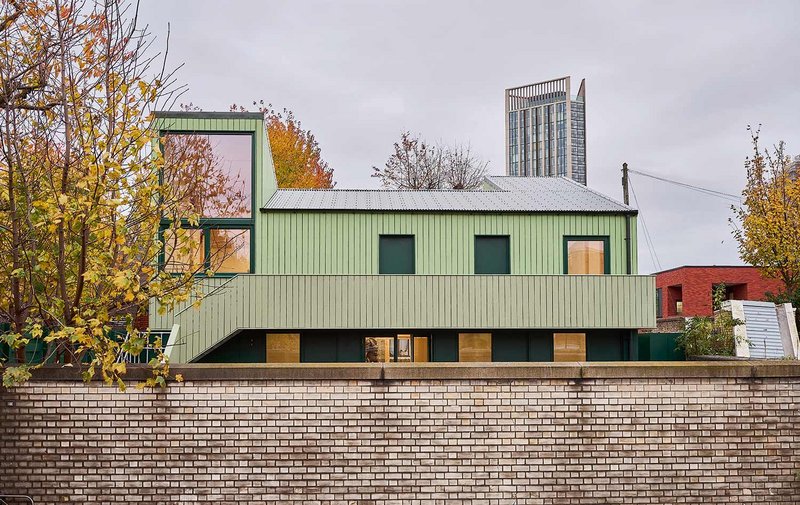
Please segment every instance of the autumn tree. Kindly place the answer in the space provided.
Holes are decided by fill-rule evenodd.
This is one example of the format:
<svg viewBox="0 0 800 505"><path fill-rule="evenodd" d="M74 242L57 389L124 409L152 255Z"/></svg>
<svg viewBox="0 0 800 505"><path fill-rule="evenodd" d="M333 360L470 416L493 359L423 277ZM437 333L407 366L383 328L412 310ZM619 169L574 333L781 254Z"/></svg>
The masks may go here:
<svg viewBox="0 0 800 505"><path fill-rule="evenodd" d="M170 106L176 87L162 60L149 53L153 39L136 24L136 5L120 0L9 0L0 6L0 257L0 319L12 327L0 337L17 359L2 365L4 385L23 382L40 363L25 363L23 349L32 339L46 343L45 359L84 364L87 380L99 372L105 381L124 386L125 365L119 355L140 353L148 338L134 327L131 315L154 299L166 310L196 293L195 276L204 267L171 273L158 268L165 221L174 238L168 254L187 254L191 246L188 233L180 233L181 228L196 222L199 215L181 206L186 196L169 183L170 173L180 172L178 164L190 164L203 151L168 161L153 147L158 140L151 128L153 110ZM164 383L167 371L157 359L149 384ZM112 324L120 319L129 335L123 342L111 333Z"/></svg>
<svg viewBox="0 0 800 505"><path fill-rule="evenodd" d="M252 106L264 115L277 180L279 188L322 189L334 188L335 183L333 179L333 170L322 157L320 147L313 133L309 130L304 130L300 121L296 118L291 110L285 109L281 112L277 112L271 104L267 104L263 101L253 102ZM232 111L246 112L248 108L235 104L230 107Z"/></svg>
<svg viewBox="0 0 800 505"><path fill-rule="evenodd" d="M488 169L488 162L483 161L472 153L469 145L442 146L429 143L418 136L414 136L409 132L403 132L399 141L394 143L394 151L383 167L373 167L372 177L378 178L384 187L394 189L415 189L419 190L446 189L468 190L479 188Z"/></svg>
<svg viewBox="0 0 800 505"><path fill-rule="evenodd" d="M783 293L772 294L776 301L785 302L793 301L795 305L800 305L800 183L790 157L786 153L785 144L780 142L770 150L759 148L759 130L750 128L752 140L752 153L745 163L747 182L742 194L743 198L742 206L734 207L734 235L738 242L740 255L743 261L761 268L766 275L781 280L784 287Z"/></svg>
<svg viewBox="0 0 800 505"><path fill-rule="evenodd" d="M488 162L483 161L472 152L469 145L455 145L445 149L445 162L444 179L445 187L458 190L473 189L480 187L486 174L488 167Z"/></svg>

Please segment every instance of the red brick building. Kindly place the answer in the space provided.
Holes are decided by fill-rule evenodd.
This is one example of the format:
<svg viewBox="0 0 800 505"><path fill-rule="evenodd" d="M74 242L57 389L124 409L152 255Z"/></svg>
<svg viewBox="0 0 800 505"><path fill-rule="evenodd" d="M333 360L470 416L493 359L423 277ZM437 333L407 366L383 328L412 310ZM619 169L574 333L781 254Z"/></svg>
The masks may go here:
<svg viewBox="0 0 800 505"><path fill-rule="evenodd" d="M782 283L776 279L769 279L762 276L760 269L750 266L683 266L656 273L657 301L657 318L704 316L713 315L712 294L715 286L725 283L728 299L763 301L767 292L778 293L782 288Z"/></svg>

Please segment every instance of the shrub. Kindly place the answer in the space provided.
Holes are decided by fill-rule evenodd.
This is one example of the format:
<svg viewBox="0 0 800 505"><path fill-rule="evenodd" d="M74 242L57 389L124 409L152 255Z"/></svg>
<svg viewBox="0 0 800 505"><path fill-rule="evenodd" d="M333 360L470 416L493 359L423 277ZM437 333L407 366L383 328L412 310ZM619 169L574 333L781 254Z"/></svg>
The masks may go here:
<svg viewBox="0 0 800 505"><path fill-rule="evenodd" d="M684 331L676 340L678 349L684 350L686 356L713 355L728 356L734 356L736 344L743 341L743 337L736 337L734 333L735 328L744 322L733 318L730 312L721 311L714 317L694 317L688 320Z"/></svg>

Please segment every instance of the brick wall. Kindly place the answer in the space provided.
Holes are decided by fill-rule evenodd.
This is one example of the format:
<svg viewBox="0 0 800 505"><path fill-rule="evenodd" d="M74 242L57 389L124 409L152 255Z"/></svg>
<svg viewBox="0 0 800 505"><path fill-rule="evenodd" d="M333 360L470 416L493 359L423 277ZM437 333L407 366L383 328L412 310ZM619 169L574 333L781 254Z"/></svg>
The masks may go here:
<svg viewBox="0 0 800 505"><path fill-rule="evenodd" d="M782 290L782 283L778 280L763 277L760 269L748 266L687 266L656 273L656 287L662 289L662 317L675 316L675 297L674 290L669 290L669 286L677 286L681 287L683 305L683 316L709 316L713 314L712 299L713 286L723 283L729 286L739 286L734 291L735 299L764 301L766 292L777 293Z"/></svg>
<svg viewBox="0 0 800 505"><path fill-rule="evenodd" d="M58 377L61 372L42 375L24 387L0 392L0 493L29 493L37 503L235 503L290 502L356 504L376 503L619 504L648 503L800 503L800 365L769 366L740 362L652 366L639 365L533 366L506 365L417 368L363 366L225 369L186 366L181 370L190 380L161 392L126 392Z"/></svg>

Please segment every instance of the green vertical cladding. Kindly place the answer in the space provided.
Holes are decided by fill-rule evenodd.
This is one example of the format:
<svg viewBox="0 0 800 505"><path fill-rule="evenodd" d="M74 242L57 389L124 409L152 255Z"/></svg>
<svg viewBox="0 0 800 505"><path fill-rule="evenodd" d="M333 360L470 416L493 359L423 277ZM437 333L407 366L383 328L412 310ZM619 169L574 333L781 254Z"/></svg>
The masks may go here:
<svg viewBox="0 0 800 505"><path fill-rule="evenodd" d="M255 259L254 272L260 271L259 258L263 240L258 231L265 226L260 222L266 217L257 209L270 198L277 188L274 166L267 135L262 118L258 114L225 113L214 113L199 117L199 113L158 113L153 123L153 128L162 134L166 132L196 132L200 133L229 132L253 133L254 142L253 147L254 171L254 178L252 182L253 199L254 235L251 239L255 249ZM197 300L194 295L188 302L178 304L174 311L161 314L159 304L152 299L149 308L149 324L151 328L169 330L175 321L174 313L184 310ZM200 292L207 292L213 290L230 279L198 277L196 283ZM186 343L174 347L174 353L180 357ZM188 329L184 327L183 331L184 339Z"/></svg>
<svg viewBox="0 0 800 505"><path fill-rule="evenodd" d="M198 278L198 288L206 295L199 309L192 307L193 298L161 316L155 303L150 306L150 328L169 330L175 322L181 326L178 342L173 342L173 362L192 361L228 337L246 329L277 330L426 328L434 331L433 354L442 359L453 358L452 329L549 329L636 328L655 326L653 277L627 276L626 216L622 214L402 212L368 212L254 211L254 274L222 278ZM272 158L263 120L255 114L178 114L156 117L155 127L161 131L194 132L250 132L254 134L254 162L253 199L255 210L264 205L277 189ZM564 276L563 236L609 236L610 276ZM383 235L414 235L414 275L376 275L379 270L379 237ZM475 237L479 235L509 235L510 275L475 275ZM631 271L637 273L637 226L633 216L630 228ZM335 352L355 356L356 347L344 341ZM531 341L529 355L546 355L548 350Z"/></svg>
<svg viewBox="0 0 800 505"><path fill-rule="evenodd" d="M415 243L415 273L423 275L442 274L451 275L474 274L475 235L508 235L510 239L510 274L563 274L563 237L568 235L581 236L609 236L612 274L626 274L625 214L478 213L362 212L273 212L263 213L257 224L257 273L272 274L355 275L379 273L379 236L384 235L413 235ZM637 273L636 218L631 218L631 259L632 273Z"/></svg>
<svg viewBox="0 0 800 505"><path fill-rule="evenodd" d="M655 323L654 299L655 283L653 276L588 275L584 276L541 275L266 275L250 274L226 279L209 290L200 307L183 306L176 313L173 321L181 326L180 338L174 351L174 362L190 361L239 330L258 329L281 331L327 329L420 329L437 330L460 329L596 329L653 327ZM164 327L169 328L173 320L163 318Z"/></svg>

